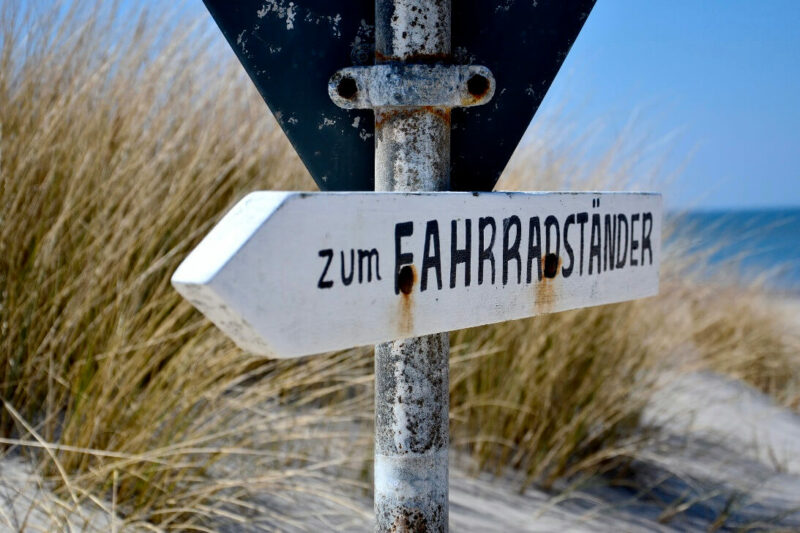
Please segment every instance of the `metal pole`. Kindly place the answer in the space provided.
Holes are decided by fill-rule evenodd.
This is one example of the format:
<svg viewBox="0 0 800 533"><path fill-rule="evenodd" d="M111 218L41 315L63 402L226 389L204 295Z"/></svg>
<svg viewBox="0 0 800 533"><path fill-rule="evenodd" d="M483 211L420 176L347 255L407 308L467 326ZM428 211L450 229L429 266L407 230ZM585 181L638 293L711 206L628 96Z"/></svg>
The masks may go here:
<svg viewBox="0 0 800 533"><path fill-rule="evenodd" d="M374 505L377 532L444 532L448 529L449 366L449 334L445 333L375 345L375 376L376 384ZM450 109L429 107L375 109L375 191L445 191L449 189L450 141ZM376 63L434 63L449 58L451 44L451 0L376 0Z"/></svg>

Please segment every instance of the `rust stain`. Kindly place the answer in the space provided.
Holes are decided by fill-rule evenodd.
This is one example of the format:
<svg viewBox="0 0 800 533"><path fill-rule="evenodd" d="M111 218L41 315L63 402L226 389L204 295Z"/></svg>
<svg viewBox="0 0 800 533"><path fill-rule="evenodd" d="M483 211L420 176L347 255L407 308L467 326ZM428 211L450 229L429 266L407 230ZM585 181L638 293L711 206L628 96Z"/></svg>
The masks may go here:
<svg viewBox="0 0 800 533"><path fill-rule="evenodd" d="M467 107L476 105L483 101L489 91L488 87L487 90L480 94L476 95L468 94L461 98L460 103L462 107Z"/></svg>
<svg viewBox="0 0 800 533"><path fill-rule="evenodd" d="M397 118L408 118L419 112L419 108L412 108L408 109L400 108L384 108L378 113L376 113L375 127L378 129L383 127L385 123L392 121Z"/></svg>
<svg viewBox="0 0 800 533"><path fill-rule="evenodd" d="M409 265L402 268L409 268L412 274L409 290L401 290L400 295L398 323L398 331L401 336L410 336L414 326L414 303L413 288L416 284L418 278L416 270L413 265Z"/></svg>
<svg viewBox="0 0 800 533"><path fill-rule="evenodd" d="M487 81L484 88L480 91L475 93L471 93L474 98L476 101L481 99L485 97L488 93L490 89L490 85Z"/></svg>
<svg viewBox="0 0 800 533"><path fill-rule="evenodd" d="M463 97L460 101L460 103L462 107L467 107L472 106L479 102L483 97L483 96L479 97L471 96L473 95L469 95L465 97Z"/></svg>
<svg viewBox="0 0 800 533"><path fill-rule="evenodd" d="M422 110L439 117L443 122L449 126L451 123L451 113L449 109L445 108L434 107L426 106L422 108Z"/></svg>
<svg viewBox="0 0 800 533"><path fill-rule="evenodd" d="M358 86L356 80L350 76L340 76L338 80L334 80L337 85L337 92L339 96L347 100L353 100L358 92Z"/></svg>
<svg viewBox="0 0 800 533"><path fill-rule="evenodd" d="M390 530L393 533L415 533L428 531L427 520L426 522L425 516L420 510L403 508L399 516L397 516Z"/></svg>
<svg viewBox="0 0 800 533"><path fill-rule="evenodd" d="M448 127L451 123L451 114L449 109L430 106L424 106L422 107L400 108L383 108L380 113L376 114L375 126L376 130L382 128L384 124L397 118L407 118L424 113L428 113L439 117Z"/></svg>
<svg viewBox="0 0 800 533"><path fill-rule="evenodd" d="M557 277L563 262L559 256L558 261L558 266L554 277L543 276L541 280L534 285L534 303L533 307L535 315L550 313L556 300L557 294ZM543 256L539 258L543 273L545 269L545 261Z"/></svg>
<svg viewBox="0 0 800 533"><path fill-rule="evenodd" d="M480 74L475 74L467 81L468 95L461 99L461 104L464 106L474 105L484 99L491 89L491 84L488 78Z"/></svg>
<svg viewBox="0 0 800 533"><path fill-rule="evenodd" d="M381 63L398 62L401 60L395 57L384 54L376 49L375 52L375 59L376 63Z"/></svg>

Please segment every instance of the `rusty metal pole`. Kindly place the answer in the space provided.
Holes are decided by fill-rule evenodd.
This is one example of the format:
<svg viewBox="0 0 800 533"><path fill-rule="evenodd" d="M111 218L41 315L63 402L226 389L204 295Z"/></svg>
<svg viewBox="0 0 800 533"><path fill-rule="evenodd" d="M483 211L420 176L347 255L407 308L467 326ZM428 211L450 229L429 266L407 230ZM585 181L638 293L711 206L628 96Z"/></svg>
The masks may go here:
<svg viewBox="0 0 800 533"><path fill-rule="evenodd" d="M374 501L377 532L443 532L448 530L449 370L449 334L445 333L375 345L376 403ZM450 109L429 107L383 108L375 109L375 191L447 191L450 184ZM376 0L376 63L437 63L449 58L451 44L451 0Z"/></svg>

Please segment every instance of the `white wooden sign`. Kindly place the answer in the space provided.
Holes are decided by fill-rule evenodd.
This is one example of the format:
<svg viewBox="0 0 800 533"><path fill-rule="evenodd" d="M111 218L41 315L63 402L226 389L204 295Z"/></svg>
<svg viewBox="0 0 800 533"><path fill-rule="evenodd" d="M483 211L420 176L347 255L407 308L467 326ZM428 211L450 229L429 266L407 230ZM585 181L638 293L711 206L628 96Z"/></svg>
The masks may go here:
<svg viewBox="0 0 800 533"><path fill-rule="evenodd" d="M248 195L229 212L180 266L171 280L176 289L245 350L275 357L292 357L469 327L541 314L641 298L657 294L661 245L662 196L648 193L322 193L258 192Z"/></svg>

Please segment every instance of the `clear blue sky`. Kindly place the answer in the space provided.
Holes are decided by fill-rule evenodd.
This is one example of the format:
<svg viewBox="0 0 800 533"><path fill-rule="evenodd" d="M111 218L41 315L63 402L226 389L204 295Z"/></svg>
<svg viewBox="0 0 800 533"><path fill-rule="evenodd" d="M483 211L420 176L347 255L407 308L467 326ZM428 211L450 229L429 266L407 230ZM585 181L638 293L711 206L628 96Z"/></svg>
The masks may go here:
<svg viewBox="0 0 800 533"><path fill-rule="evenodd" d="M577 132L602 122L606 138L615 136L633 120L637 126L633 131L646 132L650 139L670 139L673 167L685 161L686 167L676 182L666 190L668 205L675 207L733 207L800 206L800 0L599 0L539 112L567 107L568 118Z"/></svg>

